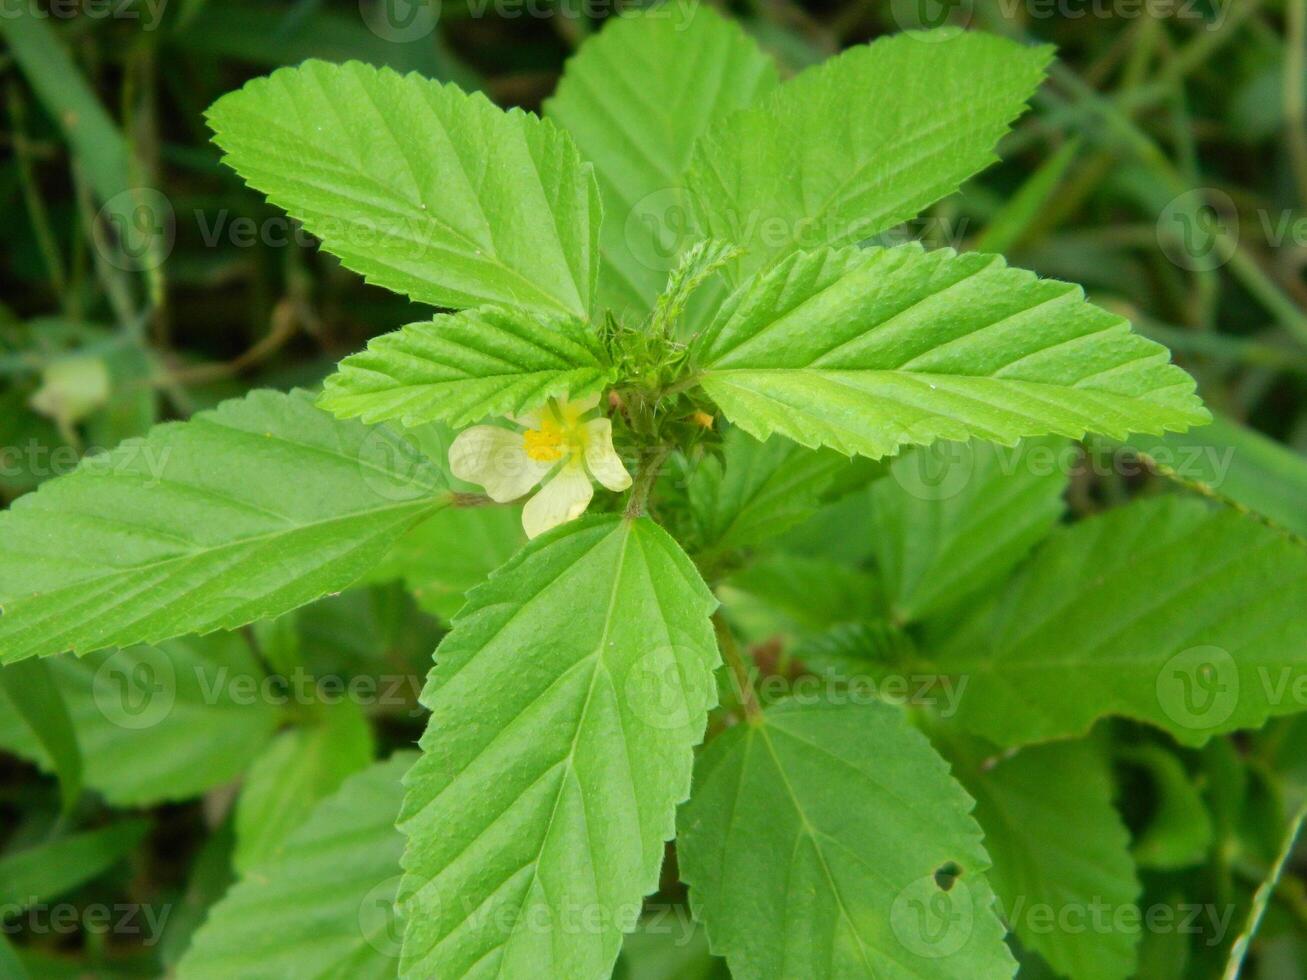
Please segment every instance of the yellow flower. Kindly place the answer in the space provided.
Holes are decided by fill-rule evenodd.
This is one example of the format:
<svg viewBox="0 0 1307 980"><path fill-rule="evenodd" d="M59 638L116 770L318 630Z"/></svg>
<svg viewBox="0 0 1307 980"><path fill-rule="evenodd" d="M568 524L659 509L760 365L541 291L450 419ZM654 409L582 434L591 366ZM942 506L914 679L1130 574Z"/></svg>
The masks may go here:
<svg viewBox="0 0 1307 980"><path fill-rule="evenodd" d="M593 498L592 478L614 493L629 489L633 480L613 448L611 420L601 417L584 420L584 416L598 405L598 396L573 402L553 398L540 411L511 419L526 431L490 425L473 426L458 435L451 446L449 456L452 473L460 479L483 486L491 499L503 503L518 499L544 480L544 485L525 505L522 522L528 536L533 538L558 525L581 516Z"/></svg>

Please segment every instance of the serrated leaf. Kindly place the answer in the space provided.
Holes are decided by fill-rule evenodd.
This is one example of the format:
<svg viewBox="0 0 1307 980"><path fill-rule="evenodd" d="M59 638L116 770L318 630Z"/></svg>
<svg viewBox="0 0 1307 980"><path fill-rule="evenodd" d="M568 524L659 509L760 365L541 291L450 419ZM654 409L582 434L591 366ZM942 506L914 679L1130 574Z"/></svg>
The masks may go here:
<svg viewBox="0 0 1307 980"><path fill-rule="evenodd" d="M278 707L258 695L266 676L243 638L237 634L218 634L167 641L156 648L140 647L95 653L79 659L65 654L45 661L66 703L85 763L84 782L115 806L137 806L189 799L235 778L256 758L271 737L279 718ZM4 694L0 691L0 745L48 770L51 764L48 754L25 730Z"/></svg>
<svg viewBox="0 0 1307 980"><path fill-rule="evenodd" d="M926 739L907 725L901 712L882 704L802 704L784 702L715 738L696 767L695 794L681 815L677 856L696 916L706 925L713 952L726 957L734 976L743 980L784 976L931 978L966 980L1013 976L1015 964L1007 950L985 873L989 864L979 828L969 814L972 802Z"/></svg>
<svg viewBox="0 0 1307 980"><path fill-rule="evenodd" d="M1212 734L1260 726L1269 716L1305 710L1293 686L1307 668L1307 606L1300 602L1302 582L1307 579L1307 547L1251 518L1192 499L1164 497L1135 502L1053 534L1004 590L1000 600L983 609L937 656L938 670L970 679L957 719L964 727L1002 745L1017 745L1085 733L1101 716L1118 715L1151 722L1186 744L1203 744Z"/></svg>
<svg viewBox="0 0 1307 980"><path fill-rule="evenodd" d="M373 580L401 579L421 608L448 623L461 608L467 592L484 581L490 573L505 563L526 544L519 507L450 508L439 512L405 535L369 577Z"/></svg>
<svg viewBox="0 0 1307 980"><path fill-rule="evenodd" d="M913 622L948 609L1000 582L1053 528L1065 510L1063 499L1075 450L1065 440L1045 438L1024 441L1010 450L981 442L959 443L941 442L907 451L891 464L889 477L876 482L871 489L875 555L895 621Z"/></svg>
<svg viewBox="0 0 1307 980"><path fill-rule="evenodd" d="M609 19L602 31L584 44L567 65L555 95L546 104L544 112L571 132L585 158L594 163L606 215L600 239L603 260L597 289L601 303L619 313L642 316L652 308L680 249L689 244L694 232L683 180L696 139L716 123L776 86L776 66L737 25L701 3L670 3Z"/></svg>
<svg viewBox="0 0 1307 980"><path fill-rule="evenodd" d="M821 496L848 462L833 452L813 452L779 436L762 443L734 427L725 435L722 460L708 457L691 471L686 485L701 550L714 554L759 544L797 524L817 510Z"/></svg>
<svg viewBox="0 0 1307 980"><path fill-rule="evenodd" d="M235 811L236 844L232 864L239 873L251 870L279 853L288 835L304 821L318 801L334 792L349 775L366 767L372 760L374 747L371 729L358 706L349 700L319 705L314 718L308 723L280 734L249 767Z"/></svg>
<svg viewBox="0 0 1307 980"><path fill-rule="evenodd" d="M726 242L704 239L693 244L682 253L668 277L667 283L657 298L648 328L650 333L660 336L676 336L677 328L697 290L708 282L740 252L738 247Z"/></svg>
<svg viewBox="0 0 1307 980"><path fill-rule="evenodd" d="M350 584L375 563L404 531L448 501L442 469L389 429L336 420L313 405L308 395L258 391L183 422L164 424L102 456L86 460L71 474L48 482L0 515L0 660L10 662L32 656L158 642L177 635L236 628L254 620L273 617Z"/></svg>
<svg viewBox="0 0 1307 980"><path fill-rule="evenodd" d="M415 753L401 752L348 778L336 793L322 801L286 840L279 854L243 877L212 910L177 969L178 980L346 980L393 980L396 974L400 932L394 909L403 839L393 825L402 797L401 775L414 761Z"/></svg>
<svg viewBox="0 0 1307 980"><path fill-rule="evenodd" d="M982 827L993 866L987 873L1006 919L1024 946L1040 954L1059 974L1077 980L1125 980L1134 974L1141 929L1120 926L1135 910L1141 891L1130 849L1130 836L1112 802L1114 785L1103 751L1086 741L1065 741L1026 748L994 765L978 766L974 760L957 768L958 777L976 801L975 818Z"/></svg>
<svg viewBox="0 0 1307 980"><path fill-rule="evenodd" d="M929 252L910 244L895 248L842 249L797 254L744 284L728 299L692 352L704 388L731 420L762 440L776 431L802 444L877 457L894 453L901 445L976 438L1010 445L1020 437L1182 429L1208 421L1189 376L1170 364L1166 349L1132 332L1126 319L1086 303L1081 288L1006 266L1001 257L941 250Z"/></svg>
<svg viewBox="0 0 1307 980"><path fill-rule="evenodd" d="M703 233L745 246L741 274L760 269L797 250L856 244L918 215L925 207L956 190L963 181L996 160L994 148L1040 83L1052 49L1024 47L990 34L900 34L849 50L799 74L752 107L727 118L698 145L688 177Z"/></svg>
<svg viewBox="0 0 1307 980"><path fill-rule="evenodd" d="M519 110L504 112L479 93L467 95L455 86L354 62L338 65L310 59L296 68L283 68L219 99L206 114L227 164L321 240L324 248L369 281L438 307L465 308L490 304L588 316L597 266L601 207L590 166L582 161L570 137L558 127Z"/></svg>
<svg viewBox="0 0 1307 980"><path fill-rule="evenodd" d="M535 541L471 595L442 646L422 700L433 712L422 746L425 754L407 778L408 793L399 825L408 838L401 900L407 921L402 972L405 977L462 977L488 970L506 977L596 977L608 974L618 954L622 933L634 927L642 897L656 887L666 839L673 835L675 806L688 795L694 744L702 737L707 711L715 702L716 647L709 623L714 601L683 551L651 521L609 517L570 523Z"/></svg>
<svg viewBox="0 0 1307 980"><path fill-rule="evenodd" d="M440 316L431 321L409 325L373 340L365 351L342 360L336 373L328 377L318 404L340 418L359 417L368 424L397 419L409 425L439 421L461 428L488 417L526 413L554 396L568 396L573 400L600 393L613 377L597 335L588 324L570 317L555 317L527 311L485 308Z"/></svg>

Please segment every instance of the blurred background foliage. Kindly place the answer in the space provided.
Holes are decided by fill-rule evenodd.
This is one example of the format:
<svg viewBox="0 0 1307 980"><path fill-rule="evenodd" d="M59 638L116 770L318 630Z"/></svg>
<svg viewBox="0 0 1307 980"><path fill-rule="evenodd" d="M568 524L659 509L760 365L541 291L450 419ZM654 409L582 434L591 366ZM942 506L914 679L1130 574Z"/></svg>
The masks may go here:
<svg viewBox="0 0 1307 980"><path fill-rule="evenodd" d="M220 164L203 119L206 106L249 78L308 57L367 60L482 90L499 103L535 109L551 93L567 55L621 5L594 0L452 0L414 7L397 0L0 0L0 200L0 502L9 502L94 452L257 386L310 386L369 338L417 318L408 303L351 275ZM891 239L1005 252L1014 264L1075 282L1176 352L1220 420L1188 442L1231 452L1229 469L1184 477L1307 536L1307 75L1304 0L741 0L722 3L791 74L851 44L940 19L1059 47L1051 78L1002 148L1002 162ZM158 977L176 962L208 906L258 853L240 853L234 781L241 773L275 786L302 752L328 758L315 785L293 787L278 804L297 814L374 754L412 743L423 723L409 684L363 708L292 696L273 712L205 698L137 736L95 719L95 659L56 670L82 748L84 791L70 809L52 778L61 747L32 743L15 705L40 698L39 680L1 672L0 767L0 977ZM1102 726L1117 747L1122 809L1135 834L1148 900L1237 902L1239 923L1282 838L1286 807L1307 792L1307 726L1290 720L1188 752L1139 727ZM422 529L371 583L240 636L181 642L168 654L212 671L239 669L289 689L296 667L314 676L420 678L461 592L518 546L515 516L450 515ZM1307 896L1301 875L1290 873L1277 891L1246 976L1302 977ZM699 936L684 944L675 918L631 938L620 970L628 977L697 977L720 973ZM1145 938L1141 977L1217 976L1236 928L1220 939L1163 933ZM72 906L170 910L158 929L102 929L82 916L59 930L31 908L58 899ZM1092 468L1077 476L1072 507L1081 514L1139 491L1140 478ZM848 509L821 518L848 535ZM1038 962L1026 961L1022 976L1044 975ZM1158 456L1157 440L1134 448ZM672 876L666 898L681 902Z"/></svg>

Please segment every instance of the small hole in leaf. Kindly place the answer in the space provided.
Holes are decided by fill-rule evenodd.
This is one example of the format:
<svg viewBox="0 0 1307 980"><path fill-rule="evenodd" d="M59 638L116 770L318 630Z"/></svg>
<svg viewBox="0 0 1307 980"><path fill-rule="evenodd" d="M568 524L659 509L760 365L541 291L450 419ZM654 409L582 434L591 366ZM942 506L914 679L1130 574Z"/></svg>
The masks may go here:
<svg viewBox="0 0 1307 980"><path fill-rule="evenodd" d="M951 890L956 880L963 873L963 869L955 862L949 861L938 868L934 873L934 878L937 885L941 890L947 892Z"/></svg>

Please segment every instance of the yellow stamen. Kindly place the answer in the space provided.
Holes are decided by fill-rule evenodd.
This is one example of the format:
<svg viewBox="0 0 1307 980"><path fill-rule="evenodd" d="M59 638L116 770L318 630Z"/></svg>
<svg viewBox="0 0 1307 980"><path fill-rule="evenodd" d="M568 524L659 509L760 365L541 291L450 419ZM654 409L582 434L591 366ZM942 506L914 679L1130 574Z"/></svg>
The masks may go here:
<svg viewBox="0 0 1307 980"><path fill-rule="evenodd" d="M705 429L712 429L714 424L714 417L702 411L695 411L692 417L694 422Z"/></svg>
<svg viewBox="0 0 1307 980"><path fill-rule="evenodd" d="M564 454L562 430L556 422L549 418L544 418L540 430L528 430L523 434L525 450L529 458L537 462L554 462L561 459Z"/></svg>

